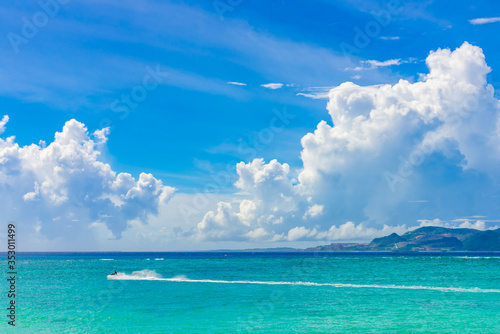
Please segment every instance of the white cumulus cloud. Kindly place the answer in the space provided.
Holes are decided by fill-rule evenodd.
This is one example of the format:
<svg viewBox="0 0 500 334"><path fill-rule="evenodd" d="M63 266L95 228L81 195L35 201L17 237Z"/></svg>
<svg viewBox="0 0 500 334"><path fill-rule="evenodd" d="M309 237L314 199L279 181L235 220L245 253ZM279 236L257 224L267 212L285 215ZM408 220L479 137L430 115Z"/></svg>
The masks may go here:
<svg viewBox="0 0 500 334"><path fill-rule="evenodd" d="M383 36L381 37L380 38L380 39L385 40L398 40L401 38L398 36Z"/></svg>
<svg viewBox="0 0 500 334"><path fill-rule="evenodd" d="M276 90L274 89L279 89L283 87L283 84L281 83L270 83L266 84L262 84L261 86L266 88Z"/></svg>
<svg viewBox="0 0 500 334"><path fill-rule="evenodd" d="M302 138L302 169L293 172L287 164L273 160L266 164L262 159L238 164L239 179L235 185L248 197L208 213L201 224L192 232L200 238L209 239L214 235L228 239L305 240L343 240L366 239L394 232L403 233L421 218L431 213L445 220L478 213L490 216L495 216L500 189L496 185L500 180L500 102L494 97L494 88L486 83L486 75L490 72L481 49L466 42L457 50L439 49L430 53L426 60L430 72L415 83L402 80L395 84L364 87L348 82L330 90L327 108L331 119L320 122L315 130ZM425 198L426 202L413 203L416 198Z"/></svg>
<svg viewBox="0 0 500 334"><path fill-rule="evenodd" d="M383 61L371 60L369 60L361 61L361 64L366 65L368 66L360 66L353 68L346 68L346 70L358 71L376 69L382 67L398 66L402 64L408 63L412 63L416 62L416 58L411 58L407 60L397 59L391 59Z"/></svg>
<svg viewBox="0 0 500 334"><path fill-rule="evenodd" d="M246 83L236 82L227 82L227 84L240 86L244 86L248 85Z"/></svg>
<svg viewBox="0 0 500 334"><path fill-rule="evenodd" d="M362 62L372 66L372 68L380 67L384 67L396 65L400 65L402 63L401 59L392 59L384 61L370 60L368 60Z"/></svg>
<svg viewBox="0 0 500 334"><path fill-rule="evenodd" d="M245 236L252 239L260 238L274 235L274 229L283 230L278 226L284 223L285 217L292 216L296 209L296 190L289 175L290 169L288 164L280 164L277 160L273 160L267 164L261 159L255 159L250 163L246 164L242 162L237 165L237 171L239 178L235 185L241 192L247 195L250 199L245 199L236 204L224 202L219 203L216 211L211 211L206 214L194 232L199 239L220 240L238 240Z"/></svg>
<svg viewBox="0 0 500 334"><path fill-rule="evenodd" d="M9 120L9 119L8 115L4 115L2 118L2 120L0 122L0 134L2 134L5 130L5 126Z"/></svg>
<svg viewBox="0 0 500 334"><path fill-rule="evenodd" d="M103 227L113 238L120 238L129 221L136 220L147 222L148 217L157 213L159 205L167 202L174 192L174 188L163 185L161 181L155 178L151 174L141 173L138 179L127 173L116 173L111 166L103 161L102 153L107 141L108 128L89 134L85 125L73 119L65 123L62 131L56 133L54 141L48 145L18 145L13 136L0 140L0 191L2 198L1 211L5 213L4 218L17 222L25 234L26 240L30 234L37 234L40 238L55 239L63 236L64 242L70 245L77 240L81 241L91 237L93 227Z"/></svg>
<svg viewBox="0 0 500 334"><path fill-rule="evenodd" d="M422 219L417 221L420 223L419 227L429 226L433 226L449 228L467 228L481 230L496 229L500 227L496 225L487 226L485 220L479 219L473 220L475 219L468 219L464 218L460 219L456 219L450 222L446 221L442 221L441 219L437 218L432 220L426 219Z"/></svg>
<svg viewBox="0 0 500 334"><path fill-rule="evenodd" d="M480 25L490 23L500 22L500 17L491 17L489 18L478 18L469 20L470 23L474 25Z"/></svg>

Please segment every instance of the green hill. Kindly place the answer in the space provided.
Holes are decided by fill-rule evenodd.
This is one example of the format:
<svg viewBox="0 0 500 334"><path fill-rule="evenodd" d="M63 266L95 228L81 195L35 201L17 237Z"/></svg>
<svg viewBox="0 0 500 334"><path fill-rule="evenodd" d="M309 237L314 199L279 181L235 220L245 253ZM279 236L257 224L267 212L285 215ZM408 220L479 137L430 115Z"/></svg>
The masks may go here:
<svg viewBox="0 0 500 334"><path fill-rule="evenodd" d="M498 230L493 230L483 231L476 234L469 238L463 242L463 249L471 251L500 251L500 229L496 229Z"/></svg>
<svg viewBox="0 0 500 334"><path fill-rule="evenodd" d="M394 247L397 243L406 241L407 239L398 235L399 234L393 233L391 235L379 238L375 238L369 245L370 248L374 248L379 247L377 248L384 247Z"/></svg>
<svg viewBox="0 0 500 334"><path fill-rule="evenodd" d="M344 244L340 243L306 249L305 251L322 251L326 252L345 251L500 251L500 229L483 231L465 228L449 228L430 226L426 226L407 232L401 236L395 233L393 233L387 236L373 239L370 244Z"/></svg>
<svg viewBox="0 0 500 334"><path fill-rule="evenodd" d="M425 226L412 231L407 232L402 236L407 239L415 241L421 239L430 239L442 236L454 237L460 240L463 240L481 231L478 230L465 228L449 228L430 226Z"/></svg>
<svg viewBox="0 0 500 334"><path fill-rule="evenodd" d="M418 246L430 246L434 248L445 248L455 250L461 250L463 246L461 241L459 240L455 237L442 237L444 238L426 240L419 243Z"/></svg>

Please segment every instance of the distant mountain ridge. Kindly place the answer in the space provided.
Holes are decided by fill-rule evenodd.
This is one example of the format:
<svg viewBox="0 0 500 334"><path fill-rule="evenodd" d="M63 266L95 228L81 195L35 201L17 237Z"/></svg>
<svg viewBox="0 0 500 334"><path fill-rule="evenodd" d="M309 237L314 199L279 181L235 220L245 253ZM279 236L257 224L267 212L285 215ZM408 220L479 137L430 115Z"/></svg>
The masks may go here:
<svg viewBox="0 0 500 334"><path fill-rule="evenodd" d="M346 251L451 251L500 251L500 229L483 231L474 229L462 228L449 228L430 226L426 226L407 232L400 236L396 232L387 236L373 239L369 244L343 243L333 243L329 245L308 248L304 251L321 251L325 252Z"/></svg>

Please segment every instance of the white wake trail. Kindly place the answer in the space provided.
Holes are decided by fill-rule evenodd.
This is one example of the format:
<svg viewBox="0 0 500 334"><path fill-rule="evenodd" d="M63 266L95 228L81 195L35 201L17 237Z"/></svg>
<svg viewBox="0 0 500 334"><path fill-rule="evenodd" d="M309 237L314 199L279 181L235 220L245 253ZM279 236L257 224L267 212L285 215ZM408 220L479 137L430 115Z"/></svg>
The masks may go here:
<svg viewBox="0 0 500 334"><path fill-rule="evenodd" d="M154 271L148 270L134 272L130 275L122 273L106 276L110 280L135 280L160 281L190 283L230 284L246 284L269 285L321 286L327 286L339 288L364 288L387 289L418 290L431 290L445 292L483 293L500 293L500 289L465 288L443 287L415 286L393 285L361 284L326 283L306 282L296 281L298 282L278 281L260 281L238 280L233 281L223 280L199 279L190 279L183 276L178 276L170 278L164 278Z"/></svg>

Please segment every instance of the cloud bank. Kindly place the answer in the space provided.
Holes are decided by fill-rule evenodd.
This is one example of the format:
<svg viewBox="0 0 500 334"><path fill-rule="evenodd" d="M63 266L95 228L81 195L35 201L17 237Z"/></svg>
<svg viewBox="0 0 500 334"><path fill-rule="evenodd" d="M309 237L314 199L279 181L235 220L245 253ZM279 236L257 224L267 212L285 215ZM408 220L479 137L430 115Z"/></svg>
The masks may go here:
<svg viewBox="0 0 500 334"><path fill-rule="evenodd" d="M414 83L402 80L393 85L359 86L349 81L328 91L328 117L319 123L314 131L302 137L302 169L294 170L286 163L273 160L256 159L237 164L237 194L225 196L198 220L181 222L172 233L165 231L167 224L152 219L172 197L175 190L149 174L141 173L137 180L131 174L114 172L104 158L108 129L89 134L84 124L70 119L56 135L53 142L19 146L13 136L0 140L0 211L7 213L4 219L19 222L26 240L59 240L67 246L99 238L119 239L123 235L132 240L150 240L160 235L195 241L219 242L224 241L270 242L275 241L362 241L394 232L402 233L421 224L445 224L458 221L456 217L479 217L475 219L459 221L458 226L484 228L498 217L498 200L500 193L500 101L495 98L493 86L487 84L486 77L491 70L487 65L481 48L465 43L455 50L439 49L430 53L425 61L430 71ZM5 115L0 122L0 134L4 132L9 118Z"/></svg>

